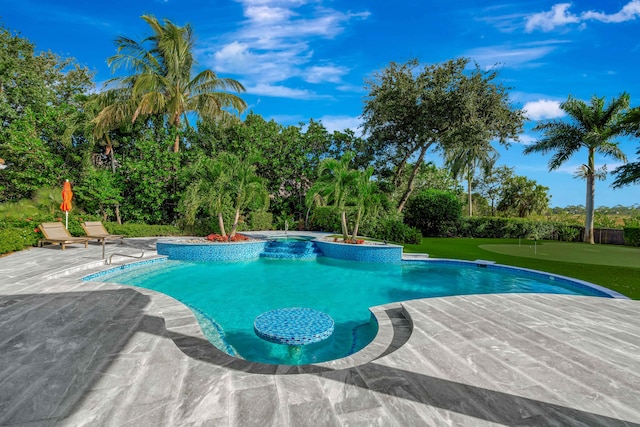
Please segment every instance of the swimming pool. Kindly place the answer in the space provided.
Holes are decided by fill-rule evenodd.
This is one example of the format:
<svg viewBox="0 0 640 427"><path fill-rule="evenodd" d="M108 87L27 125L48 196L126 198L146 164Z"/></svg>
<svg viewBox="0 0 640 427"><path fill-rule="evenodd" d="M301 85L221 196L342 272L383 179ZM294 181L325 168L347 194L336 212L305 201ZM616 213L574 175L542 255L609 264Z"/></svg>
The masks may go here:
<svg viewBox="0 0 640 427"><path fill-rule="evenodd" d="M606 297L607 293L554 276L486 264L443 261L405 261L395 264L359 263L319 256L316 260L275 260L262 258L248 261L204 262L167 261L147 264L92 279L147 288L170 295L190 307L198 319L205 335L215 346L231 355L257 362L276 364L304 364L321 362L348 356L365 347L377 334L377 323L368 308L388 303L420 298L472 294L503 293L547 293L588 295ZM253 328L254 318L268 311L288 307L307 307L327 314L335 321L334 334L325 341L296 348L266 341L256 335Z"/></svg>

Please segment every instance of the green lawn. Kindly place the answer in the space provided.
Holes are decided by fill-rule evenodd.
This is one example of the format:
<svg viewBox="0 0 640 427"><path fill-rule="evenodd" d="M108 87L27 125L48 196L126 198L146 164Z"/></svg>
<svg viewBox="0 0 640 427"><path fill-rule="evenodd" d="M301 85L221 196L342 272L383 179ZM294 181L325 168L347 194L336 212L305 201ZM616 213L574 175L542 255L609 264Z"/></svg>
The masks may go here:
<svg viewBox="0 0 640 427"><path fill-rule="evenodd" d="M467 260L481 259L494 261L500 264L529 268L553 273L580 279L606 287L621 293L631 298L640 300L640 248L610 245L590 245L586 244L549 241L538 242L535 246L533 241L513 239L434 238L423 238L420 245L404 245L404 252L409 253L426 253L433 258L447 258Z"/></svg>

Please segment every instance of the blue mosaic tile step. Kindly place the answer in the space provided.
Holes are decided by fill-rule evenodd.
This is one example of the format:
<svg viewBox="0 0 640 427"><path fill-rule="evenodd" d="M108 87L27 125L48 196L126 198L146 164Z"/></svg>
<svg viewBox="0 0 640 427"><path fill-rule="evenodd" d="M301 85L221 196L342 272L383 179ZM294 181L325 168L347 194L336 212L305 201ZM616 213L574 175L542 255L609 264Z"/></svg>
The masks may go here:
<svg viewBox="0 0 640 427"><path fill-rule="evenodd" d="M261 338L270 342L289 345L297 346L310 344L324 340L332 335L334 328L334 321L329 315L313 309L295 307L293 308L286 308L269 311L257 316L254 322L254 331Z"/></svg>
<svg viewBox="0 0 640 427"><path fill-rule="evenodd" d="M306 248L314 245L313 243L308 241L271 241L268 243L268 247L273 248Z"/></svg>
<svg viewBox="0 0 640 427"><path fill-rule="evenodd" d="M259 256L263 258L282 259L314 259L318 257L318 254L314 253L304 254L280 253L264 252Z"/></svg>
<svg viewBox="0 0 640 427"><path fill-rule="evenodd" d="M315 259L320 253L315 244L309 241L292 241L288 242L284 241L269 241L260 256L265 258L288 259Z"/></svg>

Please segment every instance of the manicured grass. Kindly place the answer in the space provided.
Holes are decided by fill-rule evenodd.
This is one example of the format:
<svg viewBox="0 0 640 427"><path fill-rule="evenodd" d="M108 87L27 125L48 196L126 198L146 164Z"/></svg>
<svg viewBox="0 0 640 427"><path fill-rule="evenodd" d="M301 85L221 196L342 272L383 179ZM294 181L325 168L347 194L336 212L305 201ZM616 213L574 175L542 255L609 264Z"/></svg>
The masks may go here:
<svg viewBox="0 0 640 427"><path fill-rule="evenodd" d="M517 239L483 239L461 238L423 238L420 245L404 245L404 251L408 253L426 253L433 258L446 258L468 260L484 259L494 261L500 264L509 265L544 271L580 279L612 289L631 298L640 300L640 248L625 247L610 245L590 245L579 243L553 242L538 242L535 254L533 241L524 241L519 247Z"/></svg>

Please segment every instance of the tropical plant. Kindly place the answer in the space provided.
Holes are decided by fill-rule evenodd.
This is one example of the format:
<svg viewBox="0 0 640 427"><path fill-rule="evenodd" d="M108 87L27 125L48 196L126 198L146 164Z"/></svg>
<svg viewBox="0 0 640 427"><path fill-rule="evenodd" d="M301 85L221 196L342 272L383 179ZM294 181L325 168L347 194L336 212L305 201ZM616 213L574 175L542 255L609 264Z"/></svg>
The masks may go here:
<svg viewBox="0 0 640 427"><path fill-rule="evenodd" d="M107 84L116 86L104 92L102 96L112 101L94 119L100 129L111 129L128 120L134 122L139 118L146 118L153 115L163 115L175 134L173 151L178 152L180 148L180 130L183 119L188 126L188 112L214 120L221 120L233 113L229 111L243 112L246 108L246 103L236 95L225 91L243 92L244 88L238 81L228 78L220 78L214 71L206 69L192 76L196 63L194 58L195 38L190 25L178 26L166 19L161 23L152 15L143 15L142 19L150 26L153 34L139 42L133 39L122 36L116 39L117 53L106 61L114 72L124 69L129 73L111 80Z"/></svg>
<svg viewBox="0 0 640 427"><path fill-rule="evenodd" d="M497 210L507 216L516 216L522 218L526 217L534 213L543 213L548 207L549 202L548 187L540 185L535 181L522 176L515 176L508 179L504 186L500 199L497 206Z"/></svg>
<svg viewBox="0 0 640 427"><path fill-rule="evenodd" d="M525 148L524 154L537 153L545 154L553 152L554 154L549 162L549 170L554 170L558 168L581 149L586 147L588 155L587 163L583 165L583 173L586 179L586 213L584 241L593 244L595 181L598 174L602 172L596 169L595 160L596 153L606 156L610 156L619 160L626 161L626 157L619 147L617 142L611 140L617 136L622 135L625 131L622 122L625 112L629 106L629 96L626 92L617 98L613 98L609 104L605 104L605 98L600 98L594 95L591 99L590 104L570 96L559 107L569 115L570 121L553 120L541 123L536 126L534 130L543 132L543 138Z"/></svg>
<svg viewBox="0 0 640 427"><path fill-rule="evenodd" d="M259 156L254 153L250 153L241 158L233 154L223 152L218 157L218 161L222 163L223 169L228 177L227 188L233 201L232 204L235 212L234 217L234 221L229 238L234 238L238 227L241 212L246 209L251 207L255 209L266 209L269 203L269 196L263 179L256 175L256 164L259 160Z"/></svg>
<svg viewBox="0 0 640 427"><path fill-rule="evenodd" d="M485 170L478 183L476 189L480 196L488 200L490 207L490 216L496 216L496 205L501 196L505 186L514 174L513 168L506 166L500 166L498 167L492 167L488 170Z"/></svg>
<svg viewBox="0 0 640 427"><path fill-rule="evenodd" d="M353 184L351 197L356 211L356 217L351 238L351 242L356 242L360 223L362 218L365 213L374 213L380 204L380 194L377 186L375 182L371 180L373 173L373 167L369 167L364 171L357 171Z"/></svg>
<svg viewBox="0 0 640 427"><path fill-rule="evenodd" d="M187 187L181 202L187 224L193 224L199 211L203 210L212 217L217 217L220 233L223 238L233 239L236 234L241 213L247 208L264 209L268 206L269 196L262 179L255 174L256 169L255 165L257 158L252 153L243 158L227 152L222 152L215 158L200 156L185 172L187 179L190 183ZM227 210L233 210L234 220L231 232L227 238L224 222L224 215Z"/></svg>
<svg viewBox="0 0 640 427"><path fill-rule="evenodd" d="M341 220L341 226L344 241L348 241L348 228L346 211L352 185L355 183L358 174L349 166L354 156L353 152L348 152L339 159L329 158L323 160L318 167L318 179L307 193L306 200L309 206L314 204L327 205L332 205L339 213Z"/></svg>
<svg viewBox="0 0 640 427"><path fill-rule="evenodd" d="M473 208L472 189L474 182L474 178L477 170L480 169L485 176L489 173L496 161L498 154L488 140L481 137L476 138L469 134L469 137L459 141L445 148L445 165L450 169L453 176L457 178L463 177L467 184L467 192L468 214L469 217L473 216ZM482 135L478 133L476 135Z"/></svg>
<svg viewBox="0 0 640 427"><path fill-rule="evenodd" d="M197 216L201 210L212 218L216 218L220 232L223 237L227 236L224 223L224 218L223 214L225 206L231 205L231 197L227 190L229 177L225 172L224 166L220 161L203 155L194 161L184 172L186 180L190 183L187 187L180 202L185 218L187 224L193 225Z"/></svg>
<svg viewBox="0 0 640 427"><path fill-rule="evenodd" d="M628 185L639 184L640 182L640 145L636 152L637 157L638 155L638 161L629 163L619 167L613 172L616 176L616 178L612 185L615 188L620 188ZM636 137L640 138L640 107L636 107L627 112L623 121L623 125L628 133Z"/></svg>

